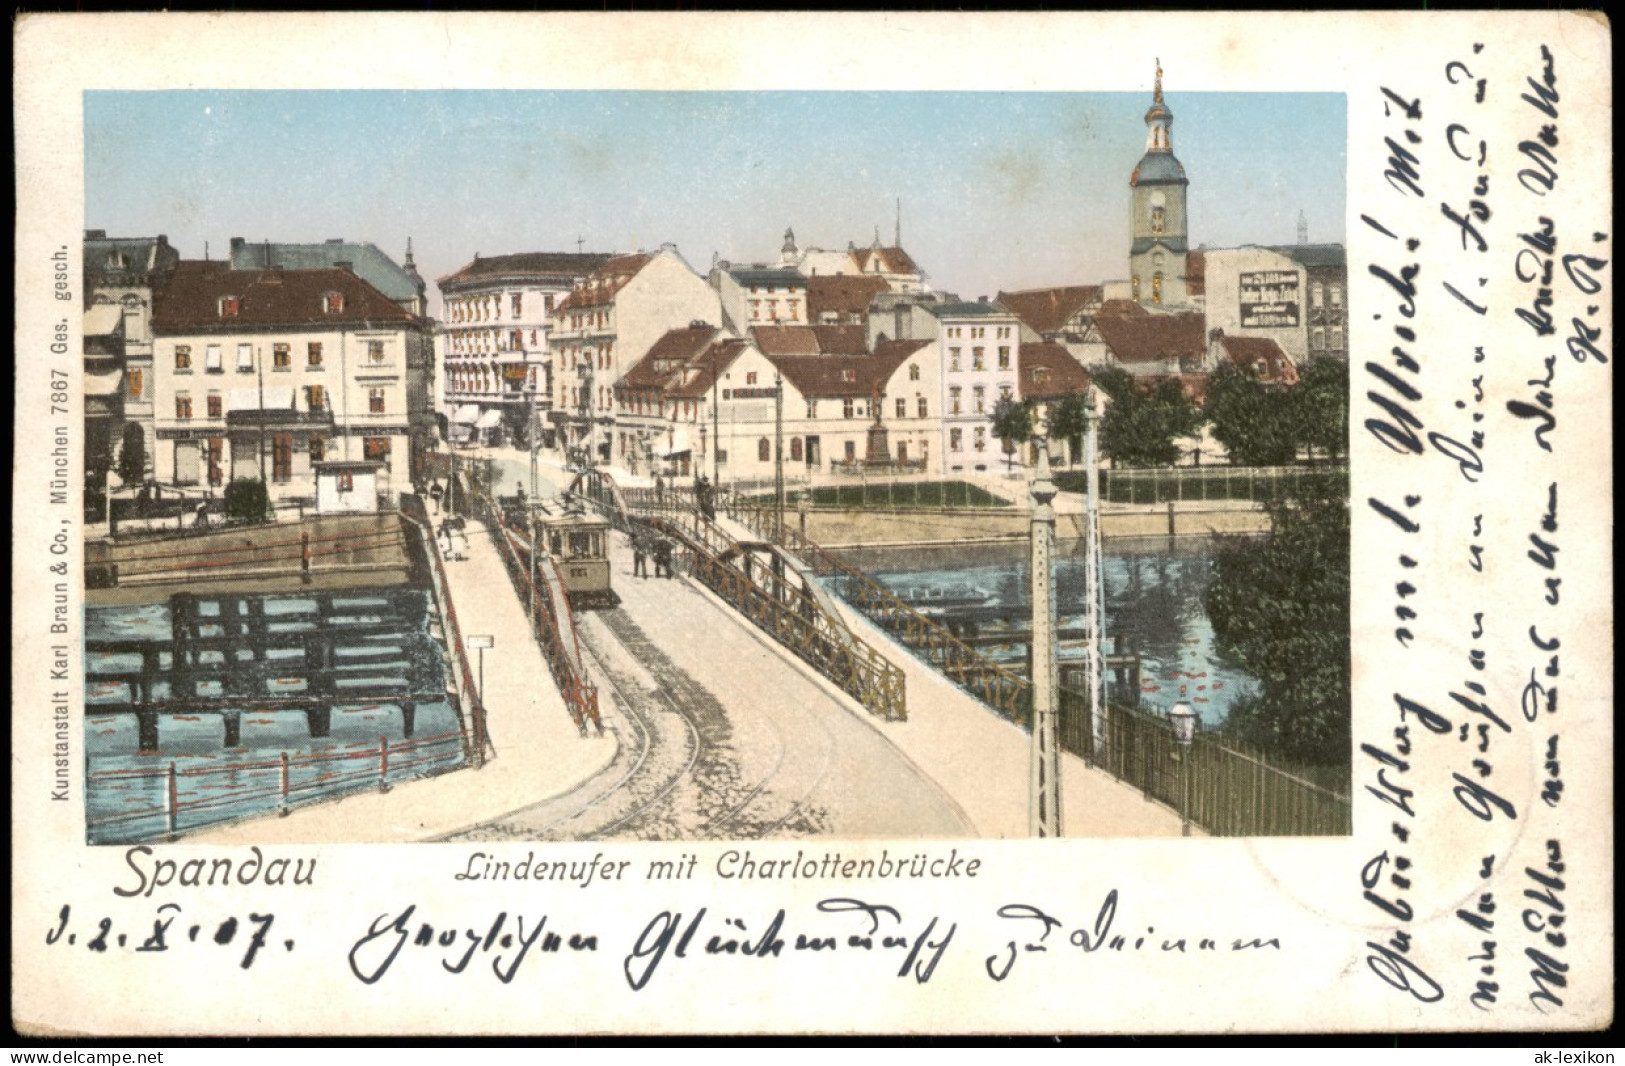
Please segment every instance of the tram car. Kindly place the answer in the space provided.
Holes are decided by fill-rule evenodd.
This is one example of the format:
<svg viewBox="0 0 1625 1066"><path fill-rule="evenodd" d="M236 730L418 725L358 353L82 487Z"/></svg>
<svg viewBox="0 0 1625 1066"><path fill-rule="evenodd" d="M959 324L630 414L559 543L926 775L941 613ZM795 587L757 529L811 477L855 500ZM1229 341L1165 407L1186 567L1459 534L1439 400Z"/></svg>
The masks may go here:
<svg viewBox="0 0 1625 1066"><path fill-rule="evenodd" d="M606 520L587 513L549 513L538 508L535 518L537 534L544 552L555 561L571 606L576 609L600 609L617 607L620 601L613 589L609 557L610 525Z"/></svg>

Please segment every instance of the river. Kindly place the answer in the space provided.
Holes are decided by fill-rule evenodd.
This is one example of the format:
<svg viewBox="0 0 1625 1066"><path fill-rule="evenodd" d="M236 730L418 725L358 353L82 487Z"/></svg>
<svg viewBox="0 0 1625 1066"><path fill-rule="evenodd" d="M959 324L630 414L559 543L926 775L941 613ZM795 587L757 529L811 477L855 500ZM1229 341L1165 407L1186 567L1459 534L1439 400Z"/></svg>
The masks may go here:
<svg viewBox="0 0 1625 1066"><path fill-rule="evenodd" d="M1142 666L1139 706L1159 714L1184 699L1199 716L1205 730L1223 725L1236 698L1256 689L1256 680L1227 662L1218 653L1203 599L1210 582L1215 543L1209 538L1107 539L1103 558L1107 646L1138 652ZM987 605L1010 608L1012 619L1025 624L1030 618L1028 548L1023 544L952 547L864 549L842 551L841 556L905 598L938 590L957 599L987 598ZM1058 620L1062 627L1080 624L1085 574L1082 541L1058 542L1055 560ZM1062 647L1063 664L1082 649Z"/></svg>

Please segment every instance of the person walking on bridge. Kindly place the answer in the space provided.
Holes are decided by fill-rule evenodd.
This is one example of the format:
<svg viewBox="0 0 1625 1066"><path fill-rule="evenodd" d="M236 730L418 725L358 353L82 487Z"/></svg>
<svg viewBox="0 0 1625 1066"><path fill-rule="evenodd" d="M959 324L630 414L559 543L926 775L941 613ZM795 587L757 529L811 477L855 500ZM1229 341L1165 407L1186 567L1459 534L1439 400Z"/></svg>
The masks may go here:
<svg viewBox="0 0 1625 1066"><path fill-rule="evenodd" d="M647 578L647 553L645 539L640 535L635 535L632 542L634 558L634 577Z"/></svg>

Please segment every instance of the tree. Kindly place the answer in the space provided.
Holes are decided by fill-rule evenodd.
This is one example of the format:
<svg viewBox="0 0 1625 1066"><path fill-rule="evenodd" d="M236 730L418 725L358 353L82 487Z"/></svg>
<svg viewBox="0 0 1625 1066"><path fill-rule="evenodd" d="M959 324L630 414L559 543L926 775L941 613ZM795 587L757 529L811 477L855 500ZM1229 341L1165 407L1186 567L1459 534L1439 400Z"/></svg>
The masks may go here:
<svg viewBox="0 0 1625 1066"><path fill-rule="evenodd" d="M1238 739L1298 763L1320 766L1346 764L1350 735L1350 632L1348 614L1350 584L1349 505L1339 478L1302 477L1290 492L1265 503L1274 527L1262 545L1254 538L1230 538L1215 557L1206 603L1220 652L1260 681L1257 696L1233 706L1225 729Z"/></svg>
<svg viewBox="0 0 1625 1066"><path fill-rule="evenodd" d="M1132 466L1166 466L1177 461L1181 453L1176 439L1194 434L1202 423L1201 413L1177 379L1165 378L1146 390L1126 371L1114 367L1096 373L1095 382L1111 399L1100 428L1100 448L1116 464Z"/></svg>
<svg viewBox="0 0 1625 1066"><path fill-rule="evenodd" d="M224 503L226 515L229 521L242 522L260 522L266 520L270 512L269 494L265 484L262 480L236 479L227 485L224 494Z"/></svg>
<svg viewBox="0 0 1625 1066"><path fill-rule="evenodd" d="M127 487L132 487L144 481L146 472L145 438L141 426L132 422L125 425L117 468L122 483Z"/></svg>
<svg viewBox="0 0 1625 1066"><path fill-rule="evenodd" d="M1052 406L1050 414L1049 427L1051 439L1068 441L1069 456L1076 456L1081 450L1081 438L1087 431L1091 415L1087 391L1077 391L1068 394Z"/></svg>
<svg viewBox="0 0 1625 1066"><path fill-rule="evenodd" d="M1297 401L1299 386L1289 391L1265 386L1252 372L1226 363L1210 376L1205 415L1211 426L1213 438L1225 447L1233 463L1250 466L1288 465L1296 459L1302 422Z"/></svg>
<svg viewBox="0 0 1625 1066"><path fill-rule="evenodd" d="M1296 423L1296 434L1300 443L1310 450L1319 449L1332 459L1342 456L1346 447L1347 417L1349 398L1348 365L1339 359L1321 357L1309 361L1301 370L1299 384L1293 389L1293 411Z"/></svg>
<svg viewBox="0 0 1625 1066"><path fill-rule="evenodd" d="M1035 422L1031 406L1025 402L1002 396L996 404L991 416L993 436L1002 442L1007 460L1007 469L1012 463L1016 447L1034 436Z"/></svg>

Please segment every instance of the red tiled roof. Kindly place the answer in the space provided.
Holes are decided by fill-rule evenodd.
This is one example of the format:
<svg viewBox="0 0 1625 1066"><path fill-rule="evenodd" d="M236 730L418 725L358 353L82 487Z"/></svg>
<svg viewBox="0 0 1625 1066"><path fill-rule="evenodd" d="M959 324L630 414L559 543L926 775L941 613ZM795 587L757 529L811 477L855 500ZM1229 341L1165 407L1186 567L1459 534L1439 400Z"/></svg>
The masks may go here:
<svg viewBox="0 0 1625 1066"><path fill-rule="evenodd" d="M1139 304L1133 300L1111 299L1103 302L1096 315L1097 319L1110 316L1121 317L1144 317L1150 314Z"/></svg>
<svg viewBox="0 0 1625 1066"><path fill-rule="evenodd" d="M709 345L718 332L714 327L706 326L672 330L661 336L643 357L626 372L618 383L618 387L631 388L664 388L676 373Z"/></svg>
<svg viewBox="0 0 1625 1066"><path fill-rule="evenodd" d="M713 375L721 375L751 346L750 342L736 338L721 338L708 346L691 360L684 374L692 373L692 377L684 384L674 384L667 389L666 396L678 399L693 399L705 397L712 391Z"/></svg>
<svg viewBox="0 0 1625 1066"><path fill-rule="evenodd" d="M865 316L874 297L880 293L889 291L889 285L884 277L853 275L815 275L807 280L808 321L817 322L824 312L834 312L845 322L852 313Z"/></svg>
<svg viewBox="0 0 1625 1066"><path fill-rule="evenodd" d="M154 301L153 328L160 330L230 330L253 326L329 326L367 324L409 324L420 320L351 271L339 268L284 270L232 270L226 261L181 261ZM237 298L237 314L223 318L219 303L224 296ZM325 295L336 292L344 299L342 311L326 312Z"/></svg>
<svg viewBox="0 0 1625 1066"><path fill-rule="evenodd" d="M1197 312L1165 315L1144 313L1138 316L1101 316L1096 318L1096 325L1104 342L1120 363L1154 362L1167 359L1199 359L1205 355L1207 346L1204 316Z"/></svg>
<svg viewBox="0 0 1625 1066"><path fill-rule="evenodd" d="M1262 383L1278 385L1296 385L1299 379L1297 369L1290 357L1275 340L1266 338L1221 335L1218 339L1221 349L1235 367L1252 372Z"/></svg>
<svg viewBox="0 0 1625 1066"><path fill-rule="evenodd" d="M759 349L770 358L777 355L791 355L812 356L822 352L818 336L810 326L782 326L751 326L750 333Z"/></svg>
<svg viewBox="0 0 1625 1066"><path fill-rule="evenodd" d="M1018 392L1023 400L1050 400L1087 389L1091 377L1063 345L1051 342L1022 343L1018 350L1019 381Z"/></svg>
<svg viewBox="0 0 1625 1066"><path fill-rule="evenodd" d="M998 293L997 300L1021 319L1025 324L1042 335L1059 331L1077 314L1100 300L1101 286L1069 286Z"/></svg>
<svg viewBox="0 0 1625 1066"><path fill-rule="evenodd" d="M586 307L600 307L612 301L617 292L650 262L653 256L646 253L613 256L601 267L592 273L582 285L567 295L556 305L555 314L571 309Z"/></svg>
<svg viewBox="0 0 1625 1066"><path fill-rule="evenodd" d="M867 331L863 325L814 325L810 327L817 341L820 353L826 355L868 355Z"/></svg>
<svg viewBox="0 0 1625 1066"><path fill-rule="evenodd" d="M893 341L882 344L875 355L859 356L828 355L824 356L768 356L774 366L807 398L827 398L870 397L883 387L903 361L930 342L926 341Z"/></svg>
<svg viewBox="0 0 1625 1066"><path fill-rule="evenodd" d="M918 267L909 255L900 247L889 247L876 249L871 247L853 250L852 254L859 271L863 273L874 273L874 260L877 255L882 272L896 274L919 274Z"/></svg>

